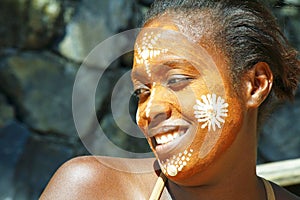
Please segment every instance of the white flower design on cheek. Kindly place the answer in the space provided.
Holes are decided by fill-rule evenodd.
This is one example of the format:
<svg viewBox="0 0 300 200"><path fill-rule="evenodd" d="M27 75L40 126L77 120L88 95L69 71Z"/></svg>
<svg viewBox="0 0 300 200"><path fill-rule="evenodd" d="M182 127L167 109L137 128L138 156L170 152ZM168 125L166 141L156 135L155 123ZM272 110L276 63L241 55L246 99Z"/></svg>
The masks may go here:
<svg viewBox="0 0 300 200"><path fill-rule="evenodd" d="M225 123L225 121L223 118L227 117L228 107L228 103L226 103L224 99L219 96L218 99L216 95L217 94L208 94L206 95L202 95L201 97L202 101L198 100L196 100L196 105L193 107L195 111L194 112L195 117L199 120L197 121L203 123L201 127L203 129L207 127L209 132L212 128L214 132L216 130L216 126L221 129L221 123Z"/></svg>

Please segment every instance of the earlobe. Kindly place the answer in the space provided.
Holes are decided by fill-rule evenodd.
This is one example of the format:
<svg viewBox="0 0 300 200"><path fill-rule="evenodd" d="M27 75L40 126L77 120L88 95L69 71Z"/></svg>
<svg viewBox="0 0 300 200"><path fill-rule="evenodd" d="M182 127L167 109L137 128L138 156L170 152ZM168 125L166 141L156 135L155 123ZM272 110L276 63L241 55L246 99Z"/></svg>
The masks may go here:
<svg viewBox="0 0 300 200"><path fill-rule="evenodd" d="M247 73L248 81L246 86L247 88L247 103L249 108L256 108L266 99L270 92L272 87L273 79L273 75L271 70L268 64L264 62L260 62L256 64L255 64L248 74Z"/></svg>

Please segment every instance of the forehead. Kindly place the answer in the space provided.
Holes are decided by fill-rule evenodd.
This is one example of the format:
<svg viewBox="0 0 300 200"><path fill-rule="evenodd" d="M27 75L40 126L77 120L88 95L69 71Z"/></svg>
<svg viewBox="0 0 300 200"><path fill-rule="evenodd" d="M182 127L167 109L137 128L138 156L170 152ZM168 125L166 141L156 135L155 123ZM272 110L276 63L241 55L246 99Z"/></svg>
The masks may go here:
<svg viewBox="0 0 300 200"><path fill-rule="evenodd" d="M173 11L166 12L158 16L147 21L138 36L136 42L135 46L135 50L139 49L136 47L147 49L151 48L164 49L170 44L170 48L174 48L176 43L179 44L184 42L189 43L195 45L199 45L205 48L209 53L213 54L216 49L215 47L215 43L212 37L212 30L217 31L216 25L212 23L210 15L208 11L202 11L196 12L192 14L176 13ZM162 45L161 40L167 40L171 43L165 43L165 45ZM142 51L136 52L140 54ZM182 43L181 47L183 47ZM177 46L177 48L181 45Z"/></svg>
<svg viewBox="0 0 300 200"><path fill-rule="evenodd" d="M196 37L193 32L197 31L190 25L180 23L185 20L179 21L180 15L175 17L174 14L168 13L155 18L147 22L141 31L137 38L135 46L133 71L139 70L150 71L152 67L158 64L168 62L174 60L185 60L197 68L202 73L209 73L214 74L218 73L216 68L222 67L222 69L217 69L224 71L226 65L227 72L229 73L227 66L227 60L222 51L216 48L213 41L210 38L210 34L205 31L205 28L199 28L199 31Z"/></svg>
<svg viewBox="0 0 300 200"><path fill-rule="evenodd" d="M168 34L165 32L171 31L178 32L179 30L174 21L172 17L167 15L163 15L163 16L158 17L151 20L146 23L139 34L136 40L135 47L135 51L136 49L138 54L139 54L143 53L139 50L144 50L154 48L159 49L160 47L158 43L159 41L157 40L161 40L162 34L164 39Z"/></svg>
<svg viewBox="0 0 300 200"><path fill-rule="evenodd" d="M153 57L159 58L160 53L167 53L175 55L176 49L181 48L181 52L186 46L196 46L198 43L193 36L193 34L189 34L187 30L189 29L183 27L182 23L179 20L179 16L172 13L165 13L148 21L141 30L137 38L135 45L135 61L138 61L137 65L140 61L144 61ZM188 26L186 23L184 26Z"/></svg>
<svg viewBox="0 0 300 200"><path fill-rule="evenodd" d="M195 42L199 41L203 38L209 38L215 32L219 32L221 28L219 21L215 19L214 14L211 9L197 9L193 10L167 10L163 13L159 15L149 19L144 25L144 27L149 27L176 30L180 32L188 37Z"/></svg>

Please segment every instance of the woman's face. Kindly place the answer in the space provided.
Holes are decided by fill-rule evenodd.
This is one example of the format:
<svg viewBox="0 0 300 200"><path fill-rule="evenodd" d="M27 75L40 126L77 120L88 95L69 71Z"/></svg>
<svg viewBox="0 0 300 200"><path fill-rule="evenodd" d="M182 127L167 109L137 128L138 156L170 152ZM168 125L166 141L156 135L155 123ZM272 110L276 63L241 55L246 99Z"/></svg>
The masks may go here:
<svg viewBox="0 0 300 200"><path fill-rule="evenodd" d="M233 143L241 126L243 115L241 107L242 104L233 89L226 60L221 51L217 51L203 45L187 35L188 31L183 35L180 26L171 15L167 15L153 20L144 27L139 35L135 45L134 63L132 73L132 78L136 93L139 97L138 110L136 116L137 123L145 135L151 148L156 156L162 170L167 177L178 182L208 170L226 151Z"/></svg>

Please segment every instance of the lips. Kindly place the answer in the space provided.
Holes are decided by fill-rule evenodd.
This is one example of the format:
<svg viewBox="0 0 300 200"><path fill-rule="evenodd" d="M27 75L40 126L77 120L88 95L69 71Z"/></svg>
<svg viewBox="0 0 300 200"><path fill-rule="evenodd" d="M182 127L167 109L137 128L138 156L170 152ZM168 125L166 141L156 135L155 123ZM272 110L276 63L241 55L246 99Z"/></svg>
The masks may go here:
<svg viewBox="0 0 300 200"><path fill-rule="evenodd" d="M148 125L147 135L150 140L152 148L155 150L154 152L159 159L162 160L168 159L170 156L178 154L180 152L182 152L190 146L193 140L194 136L193 125L189 123L189 122L182 118L173 119L172 117L168 119L160 122L159 124L155 123Z"/></svg>
<svg viewBox="0 0 300 200"><path fill-rule="evenodd" d="M185 134L186 130L187 129L178 129L171 132L167 132L154 136L156 143L156 145L160 145L165 144L171 142L176 139Z"/></svg>
<svg viewBox="0 0 300 200"><path fill-rule="evenodd" d="M159 125L153 128L149 128L148 135L151 139L153 147L155 148L158 146L165 146L170 144L175 141L179 140L187 131L189 127L189 123L181 119L178 119L174 120L168 120L163 122Z"/></svg>

